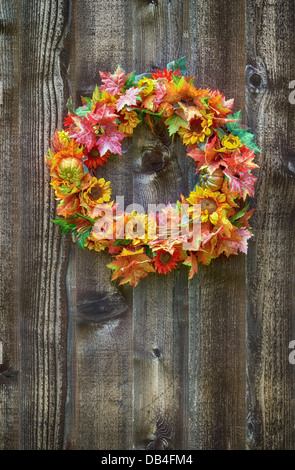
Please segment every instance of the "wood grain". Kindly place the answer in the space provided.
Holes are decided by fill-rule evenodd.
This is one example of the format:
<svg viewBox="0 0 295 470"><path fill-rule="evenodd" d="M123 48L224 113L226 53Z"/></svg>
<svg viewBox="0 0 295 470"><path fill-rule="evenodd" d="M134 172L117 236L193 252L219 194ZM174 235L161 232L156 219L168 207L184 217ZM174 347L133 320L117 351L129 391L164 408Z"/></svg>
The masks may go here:
<svg viewBox="0 0 295 470"><path fill-rule="evenodd" d="M18 266L18 258L20 242L20 235L18 223L19 211L18 202L20 195L18 184L20 159L19 146L19 123L15 112L10 111L18 108L19 94L17 78L18 63L19 59L17 26L18 22L18 7L17 2L6 1L1 3L0 10L0 79L1 87L0 114L1 124L0 128L1 150L1 170L0 174L1 188L5 188L4 195L0 209L1 220L0 233L0 253L2 267L0 273L0 340L2 344L2 353L3 357L0 366L0 449L17 449L19 444L19 424L18 403L20 399L18 382L15 378L4 376L7 369L18 370L19 366L19 353L18 349L19 331L19 296L18 292L20 277Z"/></svg>
<svg viewBox="0 0 295 470"><path fill-rule="evenodd" d="M177 449L294 449L294 390L295 368L288 362L289 344L295 337L294 304L294 251L295 153L294 106L288 100L290 82L295 79L295 12L292 0L192 0L188 1L170 0L43 0L0 0L0 75L1 201L0 252L2 263L0 273L0 339L3 345L3 362L0 366L0 449L156 450ZM81 96L90 96L99 79L99 71L114 71L119 64L128 72L135 70L139 73L153 71L182 56L187 56L188 74L196 77L195 86L221 90L228 98L235 98L234 110L241 109L261 149L255 199L250 204L257 209L253 218L254 239L250 241L249 255L214 260L209 267L200 266L198 276L188 283L186 266L167 276L151 274L134 289L111 281L111 272L105 265L111 260L107 254L81 250L50 221L56 216L56 203L44 157L56 128L62 128L66 100L70 94L78 107ZM154 134L144 125L135 132L133 140L127 142L123 157L110 159L98 174L112 181L113 197L124 196L126 207L135 201L147 209L148 204L173 202L193 188L196 179L179 138L172 141L159 126Z"/></svg>
<svg viewBox="0 0 295 470"><path fill-rule="evenodd" d="M197 277L191 280L189 287L189 360L188 364L189 376L189 433L188 444L189 448L212 449L244 449L246 429L245 388L246 355L245 344L245 312L246 300L245 277L245 256L214 260L209 268L201 265ZM198 1L191 8L188 20L190 24L189 44L195 44L191 73L196 76L197 86L218 89L228 98L235 98L235 110L243 109L244 101L243 77L245 65L245 59L243 55L245 31L245 1L210 1L206 2Z"/></svg>
<svg viewBox="0 0 295 470"><path fill-rule="evenodd" d="M64 414L66 394L66 359L67 305L65 283L65 273L67 264L69 240L61 237L60 231L54 227L50 220L55 217L55 200L49 184L49 175L44 161L44 157L55 128L61 125L61 115L65 100L64 91L64 82L60 64L60 56L68 25L68 2L47 1L43 2L29 2L18 2L19 6L18 16L19 54L18 79L15 84L20 93L20 103L17 118L20 126L19 151L19 172L18 225L21 235L21 240L18 254L20 314L19 319L20 388L19 417L20 449L54 449L62 447Z"/></svg>
<svg viewBox="0 0 295 470"><path fill-rule="evenodd" d="M288 346L294 335L294 260L292 255L294 248L294 217L295 183L293 174L288 171L288 164L294 153L295 144L294 135L294 116L295 108L288 102L289 82L295 77L294 47L295 43L294 24L294 2L250 1L247 5L247 110L248 123L254 131L261 151L258 161L259 166L256 198L253 202L257 212L253 218L255 236L251 244L250 255L248 259L248 385L248 445L250 449L294 449L294 368L288 361L289 350Z"/></svg>
<svg viewBox="0 0 295 470"><path fill-rule="evenodd" d="M102 253L94 253L73 247L71 267L68 272L69 302L72 308L69 360L70 386L68 390L68 406L66 419L65 448L91 449L121 449L132 448L133 408L132 410L133 384L132 353L132 297L123 290L118 290L116 285L110 282L111 272L106 266L111 258ZM81 103L81 96L91 96L95 85L100 83L99 71L114 71L118 64L127 69L131 69L128 50L131 39L130 27L126 19L130 17L128 2L120 0L107 3L102 1L94 2L90 0L76 3L73 17L71 46L69 53L71 66L70 81L73 95L78 107ZM107 180L111 179L114 190L113 197L125 195L129 186L128 160L123 156L108 162L98 174Z"/></svg>

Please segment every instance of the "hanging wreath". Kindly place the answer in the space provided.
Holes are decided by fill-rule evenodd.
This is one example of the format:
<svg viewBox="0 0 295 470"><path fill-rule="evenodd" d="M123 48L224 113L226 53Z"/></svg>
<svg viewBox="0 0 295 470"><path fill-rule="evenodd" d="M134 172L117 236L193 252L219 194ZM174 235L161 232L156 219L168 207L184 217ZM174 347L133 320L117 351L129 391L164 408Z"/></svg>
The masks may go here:
<svg viewBox="0 0 295 470"><path fill-rule="evenodd" d="M236 255L240 252L247 253L247 241L252 235L248 220L253 213L244 202L247 196L253 197L256 178L251 172L257 166L253 161L258 149L253 141L253 136L246 127L241 125L241 110L232 115L233 100L226 101L222 93L205 89L198 89L193 85L194 77L186 77L185 57L169 64L166 69L155 73L138 76L134 72L127 75L119 65L114 74L100 71L101 87L96 86L91 97L82 97L82 106L75 110L71 98L67 102L68 113L62 131L56 131L45 162L50 166L51 183L58 201L57 218L52 222L61 226L63 235L71 230L75 242L83 249L107 252L114 258L107 266L113 270L112 280L120 278L120 284L128 283L133 286L150 273L167 274L182 264L189 266L189 279L197 272L199 262L206 265L221 255ZM163 123L172 137L177 134L187 149L187 156L194 160L198 182L187 197L181 195L178 202L167 205L157 212L145 214L134 211L130 213L120 210L112 197L111 182L104 179L101 168L108 159L116 158L122 154L122 141L127 137L131 137L137 127L146 122L153 128L153 119Z"/></svg>

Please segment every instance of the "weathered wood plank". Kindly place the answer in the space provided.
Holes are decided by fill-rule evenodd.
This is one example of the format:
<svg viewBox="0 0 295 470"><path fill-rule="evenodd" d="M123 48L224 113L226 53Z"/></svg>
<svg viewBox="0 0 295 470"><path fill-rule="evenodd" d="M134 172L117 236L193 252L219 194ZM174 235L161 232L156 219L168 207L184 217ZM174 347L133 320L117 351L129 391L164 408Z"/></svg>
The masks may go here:
<svg viewBox="0 0 295 470"><path fill-rule="evenodd" d="M295 107L288 102L289 82L295 78L295 62L294 57L295 37L294 26L295 16L293 1L268 1L247 1L247 111L248 123L255 132L260 149L258 179L256 186L256 198L253 204L257 211L253 217L255 237L251 243L250 257L248 259L248 385L248 444L250 449L294 449L295 440L294 429L294 366L288 363L289 342L294 339L294 249L294 218L295 184L294 175L291 171L295 145L294 128Z"/></svg>
<svg viewBox="0 0 295 470"><path fill-rule="evenodd" d="M245 258L242 254L236 257L213 260L210 267L200 266L197 277L190 282L189 293L189 311L190 337L188 353L189 357L189 432L188 444L190 449L244 449L246 432L245 425L245 378L246 362L245 339L245 314L246 300L245 277ZM190 11L187 19L190 49L194 51L191 57L190 67L191 73L195 75L198 86L218 89L223 92L227 99L235 97L235 110L243 109L244 101L244 73L245 1L217 1L213 0L205 2L200 1L190 2Z"/></svg>
<svg viewBox="0 0 295 470"><path fill-rule="evenodd" d="M167 448L185 449L187 417L186 413L187 397L187 336L188 332L187 301L187 269L183 267L180 271L167 275L152 274L138 285L133 293L134 369L134 445L136 449L148 448L155 449L163 449ZM193 169L185 155L186 151L177 137L172 144L159 129L154 137L146 127L134 134L135 151L133 156L135 163L133 182L134 202L139 203L147 210L149 204L160 204L175 203L181 194L188 194L188 180L189 168L194 173ZM165 67L167 63L188 53L182 46L183 28L183 13L189 6L177 1L142 2L136 1L133 8L134 28L134 60L138 74ZM154 149L161 147L165 164L154 172L145 166L145 148ZM155 160L158 154L155 150Z"/></svg>
<svg viewBox="0 0 295 470"><path fill-rule="evenodd" d="M19 388L16 379L7 375L9 369L15 370L19 369L19 356L18 345L19 333L18 290L20 275L18 268L19 244L19 234L18 220L19 212L18 203L20 192L18 187L20 158L19 151L19 123L17 119L18 104L20 99L17 80L18 74L18 33L17 29L18 19L18 6L16 1L3 1L0 5L0 113L1 169L0 176L2 189L1 194L0 216L2 221L0 229L0 257L1 261L0 282L0 340L2 344L2 358L0 358L0 449L17 449L19 445L19 414L18 410L19 394Z"/></svg>
<svg viewBox="0 0 295 470"><path fill-rule="evenodd" d="M69 11L67 1L54 1L34 2L20 1L18 15L20 40L18 45L19 49L18 85L21 95L19 112L20 130L19 151L20 161L19 180L21 196L18 200L19 219L18 226L22 233L21 250L18 254L19 258L20 279L19 292L21 307L19 342L20 354L20 387L21 399L19 404L20 416L20 449L56 449L62 447L64 414L66 394L66 366L67 308L65 278L69 243L64 237L61 241L60 231L49 220L56 217L54 195L49 185L49 173L44 161L44 157L55 129L59 125L65 98L64 93L64 81L60 64L60 57L63 46L63 41L67 32Z"/></svg>
<svg viewBox="0 0 295 470"><path fill-rule="evenodd" d="M71 362L69 367L71 384L68 394L69 405L68 409L65 447L79 449L125 449L132 448L132 392L133 386L132 363L132 299L122 290L118 290L116 284L110 282L111 270L105 265L112 260L105 254L86 251L73 247L74 260L68 275L68 286L69 302L73 309L71 336L68 343L73 346L70 352ZM70 49L71 77L71 84L76 104L80 106L80 96L91 96L95 85L100 83L99 71L114 71L119 64L127 70L131 70L130 53L132 41L130 21L130 3L123 0L117 0L109 2L88 0L74 3L72 48ZM113 159L96 172L98 176L112 181L113 197L124 195L129 186L128 161L125 156Z"/></svg>

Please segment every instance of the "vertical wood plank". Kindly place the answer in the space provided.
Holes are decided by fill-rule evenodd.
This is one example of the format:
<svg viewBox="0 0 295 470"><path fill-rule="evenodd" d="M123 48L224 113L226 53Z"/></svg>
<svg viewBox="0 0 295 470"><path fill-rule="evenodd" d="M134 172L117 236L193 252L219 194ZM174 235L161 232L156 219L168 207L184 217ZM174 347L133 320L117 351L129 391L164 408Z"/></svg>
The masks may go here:
<svg viewBox="0 0 295 470"><path fill-rule="evenodd" d="M132 406L133 388L132 357L132 300L123 289L118 290L115 284L110 282L112 272L105 265L112 260L109 255L72 247L73 260L68 275L68 287L69 303L72 307L71 330L69 339L71 363L69 367L71 387L68 388L68 404L66 421L65 448L84 449L126 449L131 448L133 412ZM130 3L123 0L113 0L109 2L88 0L75 2L73 21L73 34L70 53L71 69L71 84L76 106L80 105L80 96L91 96L96 84L100 84L99 71L114 71L119 64L127 71L131 71L132 65L130 54L132 46L132 33L130 23ZM97 171L97 176L112 181L113 197L124 195L129 185L128 160L124 156L112 159Z"/></svg>
<svg viewBox="0 0 295 470"><path fill-rule="evenodd" d="M236 257L213 260L209 267L200 266L198 276L190 282L189 289L190 326L189 359L189 449L241 449L245 448L246 426L245 392L246 384L245 378L246 362L245 337L245 316L246 300L245 277L245 256L241 254ZM219 89L228 98L235 98L235 110L243 109L244 99L244 77L245 59L243 54L245 37L245 1L220 1L212 0L206 2L198 1L190 2L190 9L188 18L190 50L194 51L191 57L191 72L195 75L198 86Z"/></svg>
<svg viewBox="0 0 295 470"><path fill-rule="evenodd" d="M8 370L17 370L19 366L18 343L19 336L18 331L19 310L18 301L19 272L17 268L19 251L19 233L18 221L19 211L18 202L20 195L18 186L20 161L19 156L19 131L18 112L19 94L17 77L19 56L18 51L18 6L16 1L2 1L0 5L0 113L1 124L0 129L1 153L1 193L0 216L2 222L0 228L0 256L1 260L0 283L0 339L2 347L2 354L0 360L0 449L17 449L19 444L19 414L18 410L19 394L19 387L15 377L7 375Z"/></svg>
<svg viewBox="0 0 295 470"><path fill-rule="evenodd" d="M167 275L152 274L140 282L133 292L133 323L135 360L134 365L134 445L136 449L163 449L167 448L184 449L186 445L187 433L187 355L188 311L187 270L184 266L181 270ZM137 73L143 73L166 67L167 63L189 53L183 48L184 24L184 11L190 7L182 2L164 0L155 2L147 2L135 1L133 9L134 27L134 59ZM149 204L160 204L175 203L181 194L188 195L188 171L194 172L188 161L184 147L178 139L165 145L169 148L170 158L166 167L156 172L145 171L143 160L143 150L145 146L154 147L158 145L159 137L150 140L148 128L142 128L133 134L135 151L133 157L140 170L134 173L133 180L134 202L139 203L147 210Z"/></svg>
<svg viewBox="0 0 295 470"><path fill-rule="evenodd" d="M294 339L294 259L292 255L294 251L294 215L295 187L293 162L295 149L295 138L294 127L295 107L288 100L290 80L294 80L295 72L294 48L295 44L294 22L295 18L293 1L269 1L247 1L247 112L248 122L255 131L260 149L258 179L256 186L256 198L253 204L257 211L253 217L255 237L251 243L250 257L248 259L248 295L249 299L248 318L248 445L250 449L294 449L295 440L294 429L294 366L288 363L289 342Z"/></svg>
<svg viewBox="0 0 295 470"><path fill-rule="evenodd" d="M19 177L20 187L18 227L22 234L19 256L21 317L20 322L20 386L21 400L19 404L20 412L20 449L58 449L62 447L64 414L66 394L66 356L67 308L65 278L67 260L68 242L53 225L49 220L55 218L55 200L49 182L49 173L44 161L44 157L55 129L60 123L60 117L63 110L65 81L60 63L63 44L69 25L69 1L57 1L31 2L19 1L20 65L18 70L21 101L19 110L20 130L20 164Z"/></svg>

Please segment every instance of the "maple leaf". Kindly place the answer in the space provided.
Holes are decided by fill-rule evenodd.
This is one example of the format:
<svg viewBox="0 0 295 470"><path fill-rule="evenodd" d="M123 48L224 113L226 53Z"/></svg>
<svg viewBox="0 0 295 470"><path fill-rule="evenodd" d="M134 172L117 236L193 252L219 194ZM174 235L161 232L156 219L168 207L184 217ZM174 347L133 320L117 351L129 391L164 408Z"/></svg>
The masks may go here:
<svg viewBox="0 0 295 470"><path fill-rule="evenodd" d="M136 101L140 95L140 93L139 89L134 87L129 87L131 88L127 89L125 94L119 97L116 103L117 112L118 111L120 111L123 107L128 106L136 106Z"/></svg>
<svg viewBox="0 0 295 470"><path fill-rule="evenodd" d="M196 166L196 172L198 172L201 167L205 164L205 151L201 149L198 146L194 148L190 147L188 147L187 152L187 156L189 156L195 160Z"/></svg>
<svg viewBox="0 0 295 470"><path fill-rule="evenodd" d="M191 252L187 259L183 262L183 264L191 267L190 271L189 272L189 276L188 278L190 279L197 273L198 269L198 265L197 258L195 254Z"/></svg>
<svg viewBox="0 0 295 470"><path fill-rule="evenodd" d="M239 218L239 220L235 222L235 225L239 227L237 228L246 228L250 229L250 224L249 226L248 220L253 214L255 211L255 209L250 209L249 211L245 212L243 216Z"/></svg>
<svg viewBox="0 0 295 470"><path fill-rule="evenodd" d="M89 113L88 112L87 117L90 123L101 125L111 124L114 123L115 119L119 117L117 114L114 114L115 108L115 106L108 106L105 104L102 105L98 102L93 113Z"/></svg>
<svg viewBox="0 0 295 470"><path fill-rule="evenodd" d="M181 77L177 84L173 81L171 81L166 83L166 88L167 94L165 98L166 102L174 104L174 103L179 102L184 98L186 97L189 89L189 84L186 82L185 77Z"/></svg>
<svg viewBox="0 0 295 470"><path fill-rule="evenodd" d="M124 86L127 77L126 76L124 71L119 66L114 74L112 74L108 72L99 72L100 74L101 79L103 83L100 88L100 90L104 90L106 91L112 95L116 95L121 93L121 90Z"/></svg>
<svg viewBox="0 0 295 470"><path fill-rule="evenodd" d="M187 128L188 128L188 122L181 117L174 113L172 116L168 117L165 121L165 125L169 126L168 127L168 131L170 136L178 131L180 127Z"/></svg>
<svg viewBox="0 0 295 470"><path fill-rule="evenodd" d="M218 116L223 119L226 115L227 116L231 113L231 109L233 105L233 100L225 101L224 98L223 94L217 90L214 92L209 93L211 94L210 98L208 102L209 106L212 110L214 112L215 116L215 118L217 114ZM227 122L226 120L223 121Z"/></svg>
<svg viewBox="0 0 295 470"><path fill-rule="evenodd" d="M232 233L232 237L222 236L218 239L217 252L217 256L223 253L228 257L231 255L237 255L239 251L247 254L247 240L253 235L245 228L241 228Z"/></svg>
<svg viewBox="0 0 295 470"><path fill-rule="evenodd" d="M141 279L147 276L149 272L156 272L151 264L151 259L147 255L143 253L143 249L138 250L134 252L125 248L124 248L121 254L116 256L116 260L106 266L115 271L112 277L112 281L121 277L122 278L119 284L123 284L128 283L132 286L135 287Z"/></svg>
<svg viewBox="0 0 295 470"><path fill-rule="evenodd" d="M208 170L211 175L222 163L224 166L228 166L224 162L221 152L220 147L220 143L219 139L216 134L209 142L206 146L205 151L198 146L194 148L188 147L188 151L187 155L191 157L195 160L197 166L196 171L197 172L203 167L208 166Z"/></svg>
<svg viewBox="0 0 295 470"><path fill-rule="evenodd" d="M251 169L258 168L260 167L252 161L255 157L255 153L254 150L250 150L244 146L240 149L236 149L228 156L224 156L224 160L229 168L235 173L246 172Z"/></svg>
<svg viewBox="0 0 295 470"><path fill-rule="evenodd" d="M88 151L89 151L93 148L96 143L97 139L97 137L93 128L85 117L80 118L78 117L73 117L73 119L77 127L72 131L76 131L70 134L70 137L75 138L76 142L80 143L86 146Z"/></svg>
<svg viewBox="0 0 295 470"><path fill-rule="evenodd" d="M225 168L224 173L229 179L230 189L233 191L238 191L245 201L247 194L251 197L253 197L255 192L254 184L257 179L254 175L248 174L248 173L240 175L240 177L235 177L232 173L230 169L226 169Z"/></svg>
<svg viewBox="0 0 295 470"><path fill-rule="evenodd" d="M202 115L199 109L195 106L187 106L180 102L179 105L180 106L176 111L177 114L181 117L188 122L197 117L203 118L202 117Z"/></svg>
<svg viewBox="0 0 295 470"><path fill-rule="evenodd" d="M79 199L76 194L74 194L61 200L57 207L57 215L61 215L65 217L69 215L74 215L76 212L79 206Z"/></svg>
<svg viewBox="0 0 295 470"><path fill-rule="evenodd" d="M166 91L166 87L164 83L161 83L157 82L156 85L156 89L154 93L154 102L157 107L162 103L163 99L167 92Z"/></svg>
<svg viewBox="0 0 295 470"><path fill-rule="evenodd" d="M105 134L100 136L97 143L97 147L99 148L100 155L101 157L106 154L108 150L112 153L122 155L121 142L125 136L125 134L115 129L114 126L104 126Z"/></svg>

